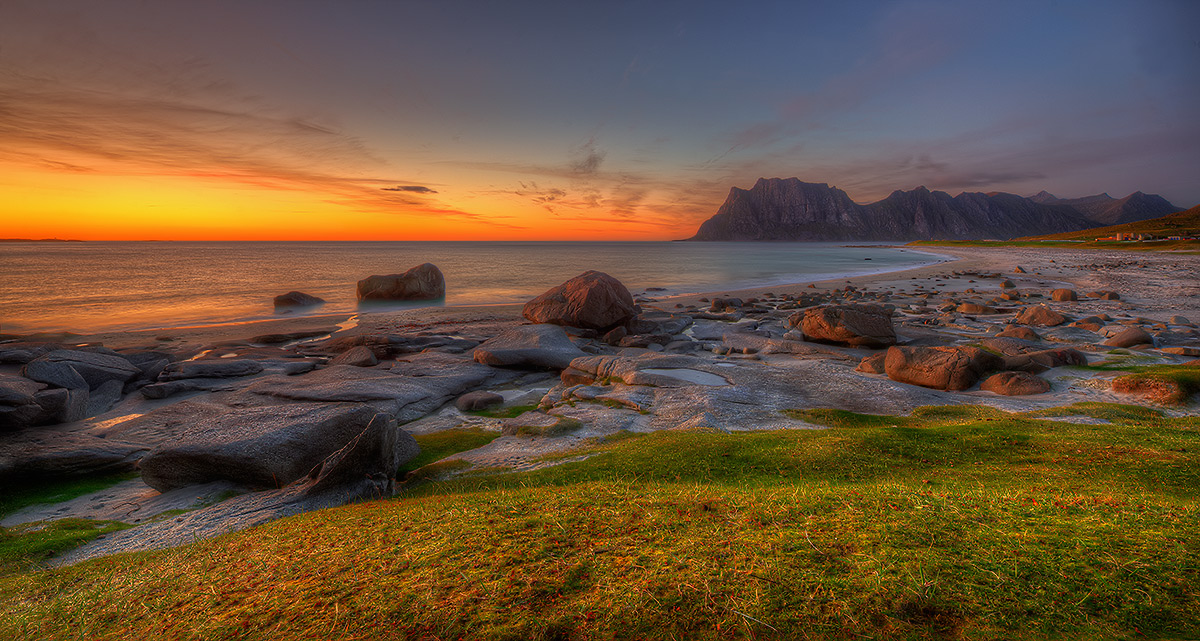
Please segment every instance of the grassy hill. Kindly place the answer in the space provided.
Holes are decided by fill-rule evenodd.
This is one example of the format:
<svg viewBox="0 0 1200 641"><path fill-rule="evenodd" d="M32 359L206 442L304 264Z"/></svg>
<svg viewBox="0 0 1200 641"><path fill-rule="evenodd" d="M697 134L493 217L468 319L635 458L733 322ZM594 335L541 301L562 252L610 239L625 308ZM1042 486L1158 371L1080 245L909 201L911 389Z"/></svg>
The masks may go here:
<svg viewBox="0 0 1200 641"><path fill-rule="evenodd" d="M1159 237L1175 236L1200 237L1200 205L1190 209L1158 218L1137 222L1089 229L1081 231L1050 235L1027 237L1017 240L1080 240L1093 241L1097 238L1129 233L1136 234L1147 234Z"/></svg>
<svg viewBox="0 0 1200 641"><path fill-rule="evenodd" d="M467 639L1198 638L1200 630L1200 417L1167 417L1155 409L1083 403L1040 413L1011 414L979 406L928 407L907 416L870 416L830 410L801 411L795 416L831 429L724 434L706 430L666 431L602 441L568 455L588 458L526 473L481 473L416 485L398 499L364 503L292 517L178 549L122 555L46 572L22 570L0 578L0 638L224 639L228 638ZM1088 416L1094 424L1046 420L1060 414Z"/></svg>

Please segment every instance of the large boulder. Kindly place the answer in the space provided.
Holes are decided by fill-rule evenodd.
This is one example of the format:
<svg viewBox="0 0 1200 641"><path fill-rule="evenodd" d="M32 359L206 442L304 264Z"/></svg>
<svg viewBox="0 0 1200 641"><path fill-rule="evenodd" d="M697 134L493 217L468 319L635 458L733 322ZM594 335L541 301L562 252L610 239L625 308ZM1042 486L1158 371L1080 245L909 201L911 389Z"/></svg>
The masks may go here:
<svg viewBox="0 0 1200 641"><path fill-rule="evenodd" d="M1056 326L1066 322L1067 318L1056 311L1044 305L1027 306L1019 312L1015 318L1016 323L1026 325L1048 327Z"/></svg>
<svg viewBox="0 0 1200 641"><path fill-rule="evenodd" d="M285 294L274 297L274 307L277 312L281 311L314 306L325 303L324 299L301 292L297 291L292 291Z"/></svg>
<svg viewBox="0 0 1200 641"><path fill-rule="evenodd" d="M198 416L170 439L153 448L140 462L143 480L150 486L161 491L219 480L226 480L252 487L280 487L303 477L330 455L344 447L365 429L379 413L366 405L351 403L312 404L312 402L227 409L207 416Z"/></svg>
<svg viewBox="0 0 1200 641"><path fill-rule="evenodd" d="M1051 295L1052 300L1060 302L1072 302L1078 300L1078 296L1075 290L1065 288L1053 289Z"/></svg>
<svg viewBox="0 0 1200 641"><path fill-rule="evenodd" d="M983 373L1000 368L1004 362L1000 357L975 347L968 346L946 347L900 347L894 346L889 348L885 360L885 370L888 377L895 381L936 389L955 391L965 390L975 384Z"/></svg>
<svg viewBox="0 0 1200 641"><path fill-rule="evenodd" d="M873 305L830 305L811 308L805 311L799 321L803 334L810 341L876 348L891 346L897 342L891 317L886 309Z"/></svg>
<svg viewBox="0 0 1200 641"><path fill-rule="evenodd" d="M63 349L63 345L58 343L42 342L26 342L25 341L0 344L0 364L23 364L50 352Z"/></svg>
<svg viewBox="0 0 1200 641"><path fill-rule="evenodd" d="M1019 372L1008 371L995 374L989 377L981 383L981 390L988 391L998 394L1009 396L1018 396L1040 394L1050 391L1051 385L1048 381L1028 372Z"/></svg>
<svg viewBox="0 0 1200 641"><path fill-rule="evenodd" d="M442 272L432 263L425 263L410 269L403 274L373 275L357 282L357 296L359 301L380 300L437 300L445 297L445 282Z"/></svg>
<svg viewBox="0 0 1200 641"><path fill-rule="evenodd" d="M124 383L140 375L142 371L127 359L116 355L76 350L57 350L45 354L29 362L26 366L27 371L31 366L38 369L55 366L54 364L67 365L80 375L90 389L97 389L106 382L114 380Z"/></svg>
<svg viewBox="0 0 1200 641"><path fill-rule="evenodd" d="M534 323L560 325L588 329L602 330L629 323L636 315L638 310L628 289L616 278L598 271L588 271L553 288L526 303L522 312L524 317Z"/></svg>
<svg viewBox="0 0 1200 641"><path fill-rule="evenodd" d="M574 345L560 326L548 324L519 326L505 331L498 336L486 341L474 350L473 357L476 362L488 365L502 367L529 367L562 370L569 366L572 360L587 354Z"/></svg>
<svg viewBox="0 0 1200 641"><path fill-rule="evenodd" d="M82 389L46 388L46 384L21 377L0 374L0 429L10 430L33 426L69 422L82 419L86 414L89 393L86 387Z"/></svg>

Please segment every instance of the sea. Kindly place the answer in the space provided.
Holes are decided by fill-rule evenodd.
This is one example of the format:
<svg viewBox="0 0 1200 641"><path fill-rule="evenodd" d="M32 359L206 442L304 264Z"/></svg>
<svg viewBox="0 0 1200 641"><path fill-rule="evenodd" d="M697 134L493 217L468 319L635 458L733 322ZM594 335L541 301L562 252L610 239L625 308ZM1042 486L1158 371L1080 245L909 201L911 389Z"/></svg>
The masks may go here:
<svg viewBox="0 0 1200 641"><path fill-rule="evenodd" d="M0 334L45 331L92 332L230 323L274 318L273 297L296 289L326 299L326 304L301 313L322 314L362 311L356 298L356 282L370 275L399 273L427 261L438 266L445 276L447 293L443 301L402 304L395 307L439 305L456 306L523 302L586 270L601 270L619 279L636 294L652 287L656 296L729 290L805 282L899 270L945 261L946 257L909 248L831 243L559 242L10 242L0 243Z"/></svg>

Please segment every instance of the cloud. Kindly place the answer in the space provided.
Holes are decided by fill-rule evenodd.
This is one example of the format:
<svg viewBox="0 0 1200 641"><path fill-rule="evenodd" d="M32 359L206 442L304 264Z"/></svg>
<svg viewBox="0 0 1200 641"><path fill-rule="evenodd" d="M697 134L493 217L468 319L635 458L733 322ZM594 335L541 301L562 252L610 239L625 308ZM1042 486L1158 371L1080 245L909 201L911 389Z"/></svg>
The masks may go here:
<svg viewBox="0 0 1200 641"><path fill-rule="evenodd" d="M597 173L605 157L605 152L597 148L594 136L586 142L570 151L569 167L572 173L584 176L589 176Z"/></svg>
<svg viewBox="0 0 1200 641"><path fill-rule="evenodd" d="M385 191L406 192L428 194L434 194L438 193L437 191L425 186L415 185L399 185L397 186L380 188Z"/></svg>

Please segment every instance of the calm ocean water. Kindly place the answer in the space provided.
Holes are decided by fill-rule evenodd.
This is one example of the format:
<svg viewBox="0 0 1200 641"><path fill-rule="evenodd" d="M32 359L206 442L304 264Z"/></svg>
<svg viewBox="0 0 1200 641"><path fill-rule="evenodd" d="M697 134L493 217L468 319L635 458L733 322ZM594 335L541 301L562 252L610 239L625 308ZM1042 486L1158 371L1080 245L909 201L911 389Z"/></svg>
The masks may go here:
<svg viewBox="0 0 1200 641"><path fill-rule="evenodd" d="M590 268L616 276L635 293L647 287L665 287L669 293L689 293L798 282L848 275L889 271L937 261L936 256L911 250L876 247L850 247L829 243L550 242L91 242L83 243L0 243L0 332L60 329L79 331L177 326L274 317L272 297L294 289L324 298L328 303L312 313L356 311L355 288L357 280L372 274L399 273L425 261L438 265L447 280L446 305L522 302Z"/></svg>

